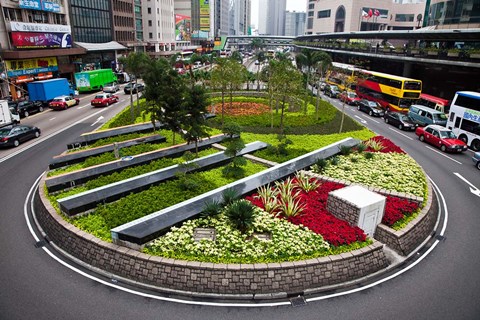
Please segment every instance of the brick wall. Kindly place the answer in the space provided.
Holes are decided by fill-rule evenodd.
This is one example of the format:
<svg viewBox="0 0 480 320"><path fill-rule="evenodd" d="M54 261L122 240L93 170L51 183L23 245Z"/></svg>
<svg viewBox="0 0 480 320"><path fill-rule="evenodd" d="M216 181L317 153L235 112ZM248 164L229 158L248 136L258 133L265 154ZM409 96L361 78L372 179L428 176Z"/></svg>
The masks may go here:
<svg viewBox="0 0 480 320"><path fill-rule="evenodd" d="M35 210L37 219L48 240L73 257L93 267L126 279L144 284L157 286L167 291L178 290L192 294L225 294L240 295L247 298L253 298L257 295L267 295L300 293L309 290L353 280L373 273L386 267L387 263L382 244L376 241L372 245L347 253L303 261L261 264L218 264L175 260L147 255L138 251L103 241L69 224L58 215L44 194L44 180L43 178L35 197Z"/></svg>

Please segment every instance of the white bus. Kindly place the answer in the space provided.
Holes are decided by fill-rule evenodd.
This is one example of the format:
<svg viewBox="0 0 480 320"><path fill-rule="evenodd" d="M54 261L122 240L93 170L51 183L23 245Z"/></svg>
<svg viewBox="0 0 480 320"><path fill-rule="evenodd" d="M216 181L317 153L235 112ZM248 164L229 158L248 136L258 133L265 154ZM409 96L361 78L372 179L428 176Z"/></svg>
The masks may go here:
<svg viewBox="0 0 480 320"><path fill-rule="evenodd" d="M452 130L456 134L458 138L466 142L469 147L475 151L480 151L480 93L468 91L458 91L455 95L451 105L448 119L446 127Z"/></svg>

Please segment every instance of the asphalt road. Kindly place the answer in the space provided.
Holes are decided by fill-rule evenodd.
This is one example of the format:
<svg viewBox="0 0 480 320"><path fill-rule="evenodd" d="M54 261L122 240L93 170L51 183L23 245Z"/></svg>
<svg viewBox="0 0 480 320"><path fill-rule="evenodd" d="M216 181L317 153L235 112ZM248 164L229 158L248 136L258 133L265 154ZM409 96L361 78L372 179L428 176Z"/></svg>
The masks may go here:
<svg viewBox="0 0 480 320"><path fill-rule="evenodd" d="M46 169L51 157L64 151L66 144L82 133L93 129L128 102L128 97L120 93L126 100L110 107L98 114L101 109L75 108L60 112L47 112L25 119L24 123L35 123L42 128L43 137L51 137L35 145L38 141L33 140L14 150L0 150L1 203L0 218L0 319L49 319L269 319L478 319L480 314L480 276L477 270L480 263L480 256L478 252L480 217L480 198L470 192L468 184L453 173L458 173L476 187L480 187L480 175L469 158L470 153L458 155L446 155L418 141L413 133L402 132L351 107L345 107L347 113L379 134L390 138L415 158L440 189L447 205L445 239L439 243L431 253L408 271L376 286L359 292L318 301L310 297L307 304L299 307L285 306L262 307L212 306L159 300L154 292L141 292L127 291L128 287L112 287L120 284L110 279L93 279L92 273L58 257L49 245L37 244L29 229L29 219L24 216L29 210L28 194L35 181ZM50 135L69 125L72 126L57 135ZM99 119L100 114L106 118ZM163 297L173 299L177 297Z"/></svg>

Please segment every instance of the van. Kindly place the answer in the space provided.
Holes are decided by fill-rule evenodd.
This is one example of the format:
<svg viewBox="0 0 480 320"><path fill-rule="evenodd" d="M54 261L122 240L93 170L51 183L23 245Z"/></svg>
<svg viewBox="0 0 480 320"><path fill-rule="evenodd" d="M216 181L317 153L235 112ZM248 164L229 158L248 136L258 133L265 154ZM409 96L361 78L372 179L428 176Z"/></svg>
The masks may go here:
<svg viewBox="0 0 480 320"><path fill-rule="evenodd" d="M418 123L423 126L433 124L444 126L446 126L447 120L447 116L443 112L430 108L426 107L422 105L411 105L408 112L408 116Z"/></svg>

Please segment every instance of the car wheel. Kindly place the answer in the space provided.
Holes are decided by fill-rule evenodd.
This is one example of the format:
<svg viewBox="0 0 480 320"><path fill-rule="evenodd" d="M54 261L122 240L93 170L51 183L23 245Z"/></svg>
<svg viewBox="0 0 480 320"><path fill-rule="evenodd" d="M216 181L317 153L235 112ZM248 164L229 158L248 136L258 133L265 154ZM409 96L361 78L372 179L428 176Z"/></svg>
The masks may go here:
<svg viewBox="0 0 480 320"><path fill-rule="evenodd" d="M442 152L446 152L447 149L445 145L441 145L440 148Z"/></svg>
<svg viewBox="0 0 480 320"><path fill-rule="evenodd" d="M389 121L388 118L384 118L385 123L387 123L388 125Z"/></svg>
<svg viewBox="0 0 480 320"><path fill-rule="evenodd" d="M370 110L368 114L371 116L373 116L373 112L371 111Z"/></svg>
<svg viewBox="0 0 480 320"><path fill-rule="evenodd" d="M360 106L357 106L357 110L360 111L361 110Z"/></svg>
<svg viewBox="0 0 480 320"><path fill-rule="evenodd" d="M401 124L399 124L398 127L400 130L403 130L403 125Z"/></svg>
<svg viewBox="0 0 480 320"><path fill-rule="evenodd" d="M29 116L29 112L28 111L24 111L24 117L28 117Z"/></svg>
<svg viewBox="0 0 480 320"><path fill-rule="evenodd" d="M476 164L476 167L479 171L480 169L480 162L479 160Z"/></svg>
<svg viewBox="0 0 480 320"><path fill-rule="evenodd" d="M38 110L40 111L38 112L43 112L44 110L43 106L40 106Z"/></svg>
<svg viewBox="0 0 480 320"><path fill-rule="evenodd" d="M13 142L13 146L16 147L17 147L21 144L20 143L18 140L14 140Z"/></svg>
<svg viewBox="0 0 480 320"><path fill-rule="evenodd" d="M419 138L420 141L423 142L425 141L425 139L424 135L420 135Z"/></svg>
<svg viewBox="0 0 480 320"><path fill-rule="evenodd" d="M39 131L35 131L35 138L41 137L40 136L40 132Z"/></svg>
<svg viewBox="0 0 480 320"><path fill-rule="evenodd" d="M473 142L472 140L471 147L474 151L480 151L480 140L474 140Z"/></svg>
<svg viewBox="0 0 480 320"><path fill-rule="evenodd" d="M465 143L467 144L468 142L468 140L466 136L464 135L460 135L459 138L459 140L461 140Z"/></svg>

